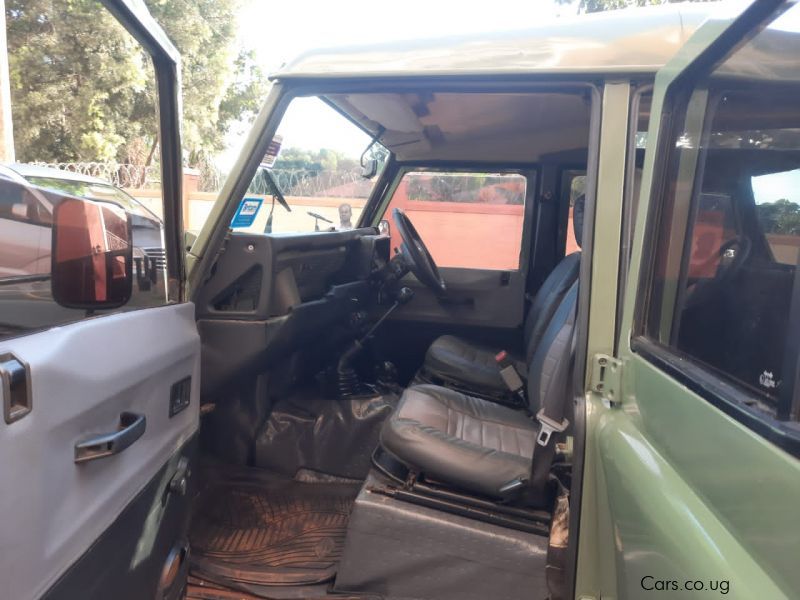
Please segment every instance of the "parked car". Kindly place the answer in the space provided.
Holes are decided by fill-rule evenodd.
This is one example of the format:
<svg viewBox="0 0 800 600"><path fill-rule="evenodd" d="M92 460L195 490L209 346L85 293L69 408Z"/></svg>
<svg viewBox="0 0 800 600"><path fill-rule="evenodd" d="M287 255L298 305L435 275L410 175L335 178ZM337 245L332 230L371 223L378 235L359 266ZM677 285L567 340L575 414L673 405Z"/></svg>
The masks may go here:
<svg viewBox="0 0 800 600"><path fill-rule="evenodd" d="M162 303L132 311L125 294L133 282L132 237L122 212L97 200L69 197L53 213L52 298L81 311L70 322L9 326L0 336L4 422L0 428L4 488L0 498L0 579L9 598L413 598L421 600L661 598L797 598L800 537L800 192L800 6L793 1L759 0L733 14L712 4L668 6L568 19L522 31L309 52L279 70L241 155L188 254L181 226L179 56L140 1L105 1L153 57L158 79L167 294ZM338 137L382 146L383 170L369 167L371 190L350 230L310 232L308 212L290 211L291 197L247 193L274 136L287 122L306 126L304 140L335 119L347 130ZM314 205L333 210L343 199L335 196Z"/></svg>
<svg viewBox="0 0 800 600"><path fill-rule="evenodd" d="M3 241L3 252L0 259L0 328L17 331L35 327L42 323L54 324L72 321L84 312L53 302L50 277L51 271L54 210L63 200L76 197L112 203L126 211L132 234L132 262L134 282L129 303L133 307L165 298L165 257L162 220L138 201L122 190L103 180L53 168L22 164L0 165L0 237Z"/></svg>
<svg viewBox="0 0 800 600"><path fill-rule="evenodd" d="M142 258L148 257L154 261L157 268L163 270L165 265L165 253L163 241L163 222L159 217L123 190L103 180L70 171L35 165L14 163L10 165L0 165L0 178L28 185L16 188L19 198L6 194L0 200L0 233L8 245L9 257L0 262L0 277L35 275L46 275L50 268L50 234L53 210L52 202L37 189L49 190L62 194L97 200L110 200L124 207L130 214L135 254Z"/></svg>

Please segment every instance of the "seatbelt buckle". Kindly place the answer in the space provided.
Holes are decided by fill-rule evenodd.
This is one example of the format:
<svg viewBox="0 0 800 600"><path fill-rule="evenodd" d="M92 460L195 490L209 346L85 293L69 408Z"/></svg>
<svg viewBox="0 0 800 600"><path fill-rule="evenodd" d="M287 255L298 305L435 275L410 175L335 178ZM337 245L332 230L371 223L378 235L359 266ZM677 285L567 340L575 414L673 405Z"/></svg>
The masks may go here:
<svg viewBox="0 0 800 600"><path fill-rule="evenodd" d="M537 444L541 446L547 446L553 433L561 433L566 430L570 422L565 418L559 423L545 415L543 407L537 412L536 417L537 420L540 424L540 430L537 436Z"/></svg>
<svg viewBox="0 0 800 600"><path fill-rule="evenodd" d="M503 350L495 356L495 361L499 368L500 375L507 387L511 392L520 396L523 401L525 400L523 391L524 383L521 378L507 352Z"/></svg>

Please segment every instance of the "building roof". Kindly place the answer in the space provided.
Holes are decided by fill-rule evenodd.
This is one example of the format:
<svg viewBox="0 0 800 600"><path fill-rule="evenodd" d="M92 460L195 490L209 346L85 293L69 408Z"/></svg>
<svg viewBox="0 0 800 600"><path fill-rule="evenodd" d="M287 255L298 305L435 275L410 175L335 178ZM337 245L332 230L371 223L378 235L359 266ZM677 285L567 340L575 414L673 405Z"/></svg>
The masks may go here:
<svg viewBox="0 0 800 600"><path fill-rule="evenodd" d="M301 78L333 78L502 74L513 75L533 73L553 74L590 73L653 73L668 61L714 9L716 5L680 3L654 7L636 8L557 19L523 30L324 49L306 52L282 67L273 77L278 80Z"/></svg>

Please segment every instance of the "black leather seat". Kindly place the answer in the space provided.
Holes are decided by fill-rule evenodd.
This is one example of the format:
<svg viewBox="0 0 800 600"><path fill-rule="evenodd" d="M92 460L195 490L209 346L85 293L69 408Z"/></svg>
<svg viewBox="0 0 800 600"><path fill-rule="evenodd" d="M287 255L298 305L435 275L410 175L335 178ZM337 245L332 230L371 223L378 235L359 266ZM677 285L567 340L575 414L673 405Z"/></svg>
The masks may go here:
<svg viewBox="0 0 800 600"><path fill-rule="evenodd" d="M507 395L508 391L495 360L496 355L503 349L482 345L449 334L436 339L427 351L422 371L423 379L455 386L459 388L493 396ZM526 365L532 358L534 352L540 343L545 330L561 300L579 276L580 252L576 252L564 258L549 275L537 293L527 315L523 328L525 357L510 356L519 373L526 373Z"/></svg>
<svg viewBox="0 0 800 600"><path fill-rule="evenodd" d="M445 335L436 339L428 349L421 372L422 379L494 397L508 396L508 391L495 360L496 355L503 349L480 344L451 335ZM575 252L565 257L548 276L537 293L526 316L523 329L523 340L524 356L509 356L519 373L525 373L525 365L531 361L534 351L540 343L545 330L561 300L579 276L580 252ZM573 228L576 241L580 247L582 241L584 196L580 196L575 202L573 213Z"/></svg>
<svg viewBox="0 0 800 600"><path fill-rule="evenodd" d="M572 335L574 330L578 286L576 282L561 300L534 353L528 370L527 391L530 411L518 410L448 388L427 384L409 387L403 394L397 408L383 426L381 433L381 444L384 450L411 469L430 478L475 493L501 499L505 497L504 487L516 479L529 480L539 424L533 417L542 405L544 399L553 394L567 394Z"/></svg>

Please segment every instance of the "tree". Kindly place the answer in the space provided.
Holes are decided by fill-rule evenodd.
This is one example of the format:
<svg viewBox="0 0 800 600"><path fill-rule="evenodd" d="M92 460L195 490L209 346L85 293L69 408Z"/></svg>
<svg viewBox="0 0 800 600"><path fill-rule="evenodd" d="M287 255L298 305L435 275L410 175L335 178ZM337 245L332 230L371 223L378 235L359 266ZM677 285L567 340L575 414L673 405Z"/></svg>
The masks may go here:
<svg viewBox="0 0 800 600"><path fill-rule="evenodd" d="M267 77L256 63L253 51L235 48L236 16L242 6L242 0L145 0L153 16L162 26L181 54L182 64L184 115L183 130L184 144L188 151L189 164L194 166L223 148L225 135L234 123L252 118L261 107L267 89Z"/></svg>
<svg viewBox="0 0 800 600"><path fill-rule="evenodd" d="M800 206L796 203L783 198L774 202L764 202L756 206L759 221L764 232L767 233L787 235L800 235Z"/></svg>
<svg viewBox="0 0 800 600"><path fill-rule="evenodd" d="M9 60L16 153L20 161L72 162L79 161L113 161L147 164L154 160L157 140L154 74L150 60L117 21L94 0L6 0ZM266 87L266 78L247 50L237 49L235 19L241 0L147 0L149 8L182 55L183 112L183 137L190 166L223 148L225 134L235 122L251 117L258 109Z"/></svg>
<svg viewBox="0 0 800 600"><path fill-rule="evenodd" d="M593 13L626 8L636 6L643 7L641 6L657 5L669 3L682 2L686 0L578 0L577 7L578 12ZM555 0L559 4L574 4L576 0ZM717 0L688 0L692 2L708 2Z"/></svg>
<svg viewBox="0 0 800 600"><path fill-rule="evenodd" d="M340 151L325 148L315 151L307 150L291 147L282 150L274 166L275 170L300 170L307 171L310 176L315 176L321 172L342 171L357 171L360 167L357 160L347 157Z"/></svg>

